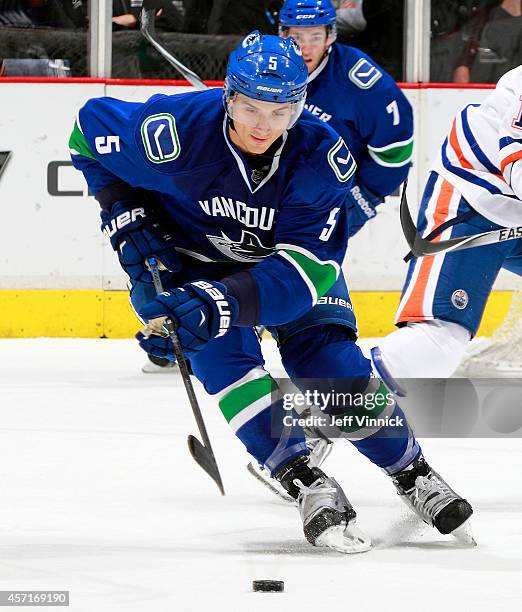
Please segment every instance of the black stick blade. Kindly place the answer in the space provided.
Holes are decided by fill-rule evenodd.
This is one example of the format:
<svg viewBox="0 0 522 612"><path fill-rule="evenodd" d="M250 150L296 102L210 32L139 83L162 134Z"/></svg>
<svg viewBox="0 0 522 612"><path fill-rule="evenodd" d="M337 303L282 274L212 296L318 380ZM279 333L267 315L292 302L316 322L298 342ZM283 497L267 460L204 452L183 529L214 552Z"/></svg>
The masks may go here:
<svg viewBox="0 0 522 612"><path fill-rule="evenodd" d="M187 440L190 453L194 459L202 468L216 483L222 495L225 495L224 487L221 478L213 453L206 447L195 437L193 435L189 435Z"/></svg>
<svg viewBox="0 0 522 612"><path fill-rule="evenodd" d="M410 212L407 200L406 193L407 181L405 181L402 192L400 207L400 214L401 224L405 238L412 252L415 257L422 257L450 251L460 250L477 246L481 246L483 238L487 233L480 234L476 236L467 236L435 242L431 242L427 239L423 239L417 229Z"/></svg>

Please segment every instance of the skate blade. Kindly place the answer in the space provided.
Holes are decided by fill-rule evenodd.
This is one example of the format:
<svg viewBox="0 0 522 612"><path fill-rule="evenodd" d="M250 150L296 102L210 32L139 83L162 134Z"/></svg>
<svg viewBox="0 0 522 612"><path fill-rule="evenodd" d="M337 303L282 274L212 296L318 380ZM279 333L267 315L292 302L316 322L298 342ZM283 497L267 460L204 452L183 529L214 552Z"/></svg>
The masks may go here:
<svg viewBox="0 0 522 612"><path fill-rule="evenodd" d="M269 490L281 499L288 503L295 505L297 503L295 499L289 495L279 482L259 470L250 462L247 466L247 470L260 482Z"/></svg>
<svg viewBox="0 0 522 612"><path fill-rule="evenodd" d="M327 547L345 554L355 554L369 551L372 546L371 539L365 534L353 523L347 526L341 525L333 526L329 528L318 537L315 544L317 546Z"/></svg>
<svg viewBox="0 0 522 612"><path fill-rule="evenodd" d="M471 527L470 517L461 525L451 533L455 538L460 545L467 547L476 547L477 543L473 536L472 532Z"/></svg>

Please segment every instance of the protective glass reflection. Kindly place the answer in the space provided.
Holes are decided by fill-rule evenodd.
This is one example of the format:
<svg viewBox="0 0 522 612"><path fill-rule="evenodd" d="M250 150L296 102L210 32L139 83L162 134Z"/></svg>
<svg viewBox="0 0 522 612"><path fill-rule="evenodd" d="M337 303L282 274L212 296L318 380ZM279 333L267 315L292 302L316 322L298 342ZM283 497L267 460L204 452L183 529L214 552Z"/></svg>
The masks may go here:
<svg viewBox="0 0 522 612"><path fill-rule="evenodd" d="M297 102L276 103L252 99L240 94L233 94L227 101L226 106L229 117L239 123L263 130L279 131L283 131L292 127L300 116L304 106L304 100Z"/></svg>
<svg viewBox="0 0 522 612"><path fill-rule="evenodd" d="M326 32L323 27L323 31L319 32L308 33L302 29L297 29L291 28L288 32L291 37L296 41L300 48L307 47L322 47L326 44L328 37Z"/></svg>

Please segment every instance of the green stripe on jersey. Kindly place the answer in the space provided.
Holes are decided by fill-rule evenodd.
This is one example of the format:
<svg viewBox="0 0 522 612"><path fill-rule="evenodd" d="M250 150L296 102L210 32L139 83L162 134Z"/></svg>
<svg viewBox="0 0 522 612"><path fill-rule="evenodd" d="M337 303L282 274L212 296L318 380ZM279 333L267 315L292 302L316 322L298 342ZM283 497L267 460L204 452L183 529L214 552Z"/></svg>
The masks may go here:
<svg viewBox="0 0 522 612"><path fill-rule="evenodd" d="M302 269L316 290L318 298L322 297L333 285L337 278L337 270L331 263L316 261L301 253L284 248L284 252L296 262L298 266Z"/></svg>
<svg viewBox="0 0 522 612"><path fill-rule="evenodd" d="M266 376L253 380L247 382L233 389L224 396L219 403L220 408L227 421L229 422L242 411L260 399L270 394L278 388L276 383L271 376L267 374Z"/></svg>
<svg viewBox="0 0 522 612"><path fill-rule="evenodd" d="M70 149L85 157L92 159L96 159L89 146L87 142L76 121L72 132L69 141L69 149Z"/></svg>
<svg viewBox="0 0 522 612"><path fill-rule="evenodd" d="M412 156L413 150L413 139L408 142L397 146L391 145L390 148L376 150L370 147L368 147L370 155L377 163L381 163L382 165L401 166L409 162Z"/></svg>

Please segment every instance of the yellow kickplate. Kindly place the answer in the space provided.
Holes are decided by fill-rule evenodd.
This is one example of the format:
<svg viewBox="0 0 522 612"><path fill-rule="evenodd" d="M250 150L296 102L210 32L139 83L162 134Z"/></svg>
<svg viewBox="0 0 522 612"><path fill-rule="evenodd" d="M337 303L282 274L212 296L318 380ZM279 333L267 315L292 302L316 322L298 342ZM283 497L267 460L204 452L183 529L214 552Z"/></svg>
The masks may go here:
<svg viewBox="0 0 522 612"><path fill-rule="evenodd" d="M92 337L125 338L132 337L142 326L130 306L127 291L79 290L0 290L0 337L9 338L36 337ZM355 292L351 295L361 337L382 337L394 330L393 321L400 296L399 292ZM501 323L509 308L512 291L495 291L490 297L478 335L490 336Z"/></svg>

